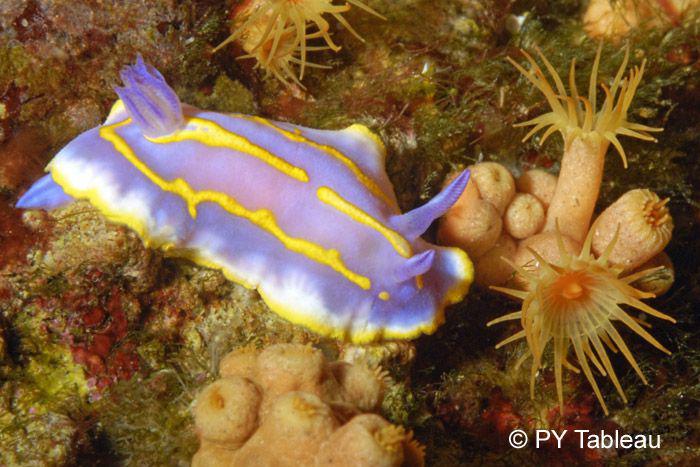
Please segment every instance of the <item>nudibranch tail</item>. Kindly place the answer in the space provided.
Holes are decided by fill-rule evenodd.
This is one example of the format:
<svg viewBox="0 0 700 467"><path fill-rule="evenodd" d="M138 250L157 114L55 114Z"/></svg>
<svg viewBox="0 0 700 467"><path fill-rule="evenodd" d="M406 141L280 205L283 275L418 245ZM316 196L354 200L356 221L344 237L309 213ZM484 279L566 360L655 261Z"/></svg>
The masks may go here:
<svg viewBox="0 0 700 467"><path fill-rule="evenodd" d="M429 202L422 206L404 214L392 217L391 222L392 226L403 234L408 240L414 240L425 232L433 221L447 212L457 201L466 187L470 177L470 170L464 170L461 174L454 179L451 183Z"/></svg>
<svg viewBox="0 0 700 467"><path fill-rule="evenodd" d="M181 102L176 94L157 70L144 62L140 54L135 65L125 67L121 74L124 86L114 88L123 102L129 115L147 137L158 137L171 134L185 126Z"/></svg>
<svg viewBox="0 0 700 467"><path fill-rule="evenodd" d="M47 174L35 183L16 203L16 207L22 209L43 209L50 210L65 206L75 199L69 195L53 180L51 175Z"/></svg>

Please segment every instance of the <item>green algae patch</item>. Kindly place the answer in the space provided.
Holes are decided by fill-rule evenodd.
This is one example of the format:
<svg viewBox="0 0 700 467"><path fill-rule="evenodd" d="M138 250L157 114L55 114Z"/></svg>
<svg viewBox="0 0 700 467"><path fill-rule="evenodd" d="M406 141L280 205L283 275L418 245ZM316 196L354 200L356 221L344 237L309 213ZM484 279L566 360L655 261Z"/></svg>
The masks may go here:
<svg viewBox="0 0 700 467"><path fill-rule="evenodd" d="M165 368L151 374L148 378L122 382L113 387L109 396L96 402L95 408L98 412L103 435L112 441L113 455L121 460L122 464L127 466L150 465L187 464L196 450L197 440L192 424L189 406L196 391L195 381L183 379L182 368Z"/></svg>
<svg viewBox="0 0 700 467"><path fill-rule="evenodd" d="M83 448L89 446L87 431L83 422L86 412L86 398L88 391L88 383L80 366L74 363L69 349L62 345L53 343L37 336L25 336L24 351L34 348L30 355L25 354L21 365L13 366L0 388L0 462L4 465L68 465L73 463Z"/></svg>
<svg viewBox="0 0 700 467"><path fill-rule="evenodd" d="M61 345L50 344L42 346L42 353L31 358L25 370L27 378L42 394L46 399L60 400L71 394L77 395L82 398L88 395L88 385L82 367L74 363L70 351Z"/></svg>
<svg viewBox="0 0 700 467"><path fill-rule="evenodd" d="M215 81L213 87L204 89L193 93L189 92L181 94L183 100L197 107L213 111L249 114L254 114L256 110L256 104L251 92L238 81L233 80L224 74L220 74Z"/></svg>

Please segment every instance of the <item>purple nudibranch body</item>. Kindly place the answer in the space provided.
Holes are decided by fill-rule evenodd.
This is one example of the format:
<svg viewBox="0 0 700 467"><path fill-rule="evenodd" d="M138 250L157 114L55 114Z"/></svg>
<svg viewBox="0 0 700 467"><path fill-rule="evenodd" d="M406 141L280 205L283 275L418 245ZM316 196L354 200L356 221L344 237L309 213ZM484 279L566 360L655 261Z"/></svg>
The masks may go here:
<svg viewBox="0 0 700 467"><path fill-rule="evenodd" d="M401 215L393 189L384 169L385 150L380 138L360 124L339 131L317 130L251 116L214 113L182 104L160 74L140 58L122 73L124 87L115 89L119 96L104 124L81 134L58 153L47 167L48 174L34 184L16 204L21 208L54 209L78 199L86 199L111 220L129 226L149 245L222 271L228 279L257 290L271 309L281 316L321 334L357 342L409 338L432 332L442 323L445 305L461 301L473 278L473 266L464 251L433 245L420 238L432 221L448 210L464 190L470 174L466 170L428 204Z"/></svg>

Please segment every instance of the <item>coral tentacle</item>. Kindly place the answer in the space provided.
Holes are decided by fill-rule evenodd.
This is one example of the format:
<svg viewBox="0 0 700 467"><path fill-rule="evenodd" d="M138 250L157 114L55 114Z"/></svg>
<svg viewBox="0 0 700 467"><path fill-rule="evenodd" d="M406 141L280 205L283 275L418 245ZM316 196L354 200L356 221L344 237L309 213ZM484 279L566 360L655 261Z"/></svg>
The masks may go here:
<svg viewBox="0 0 700 467"><path fill-rule="evenodd" d="M499 343L497 348L525 337L532 358L531 375L531 390L534 398L534 386L537 373L549 359L551 353L558 401L563 414L563 368L576 371L566 359L570 348L604 410L608 410L593 372L592 366L604 377L609 377L624 402L628 401L605 348L606 344L614 353L619 349L646 385L646 380L631 352L614 326L614 322L620 322L655 347L666 353L671 353L620 306L627 305L654 317L674 322L673 318L658 311L638 299L649 296L643 292L631 286L626 277L619 277L623 269L610 264L607 257L618 237L614 236L605 254L596 259L591 252L592 228L584 242L584 246L578 255L567 254L558 229L559 261L549 262L533 251L540 267L522 278L527 282L523 291L502 287L492 288L522 301L521 309L492 320L489 325L520 318L522 329ZM632 274L636 280L654 270Z"/></svg>

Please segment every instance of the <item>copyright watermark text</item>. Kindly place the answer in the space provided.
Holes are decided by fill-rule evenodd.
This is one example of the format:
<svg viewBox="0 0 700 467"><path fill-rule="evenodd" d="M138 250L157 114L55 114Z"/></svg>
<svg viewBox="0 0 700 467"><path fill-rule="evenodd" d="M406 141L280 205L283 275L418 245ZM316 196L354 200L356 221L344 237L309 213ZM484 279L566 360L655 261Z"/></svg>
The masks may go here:
<svg viewBox="0 0 700 467"><path fill-rule="evenodd" d="M536 449L546 445L550 447L555 445L558 449L562 448L562 444L565 439L582 449L586 448L593 449L644 449L648 448L657 449L661 447L661 435L629 434L623 434L616 430L612 432L584 430L580 429L572 430L555 430L537 429L533 434L533 442ZM508 436L509 445L517 450L526 447L530 441L528 434L524 430L514 429Z"/></svg>

